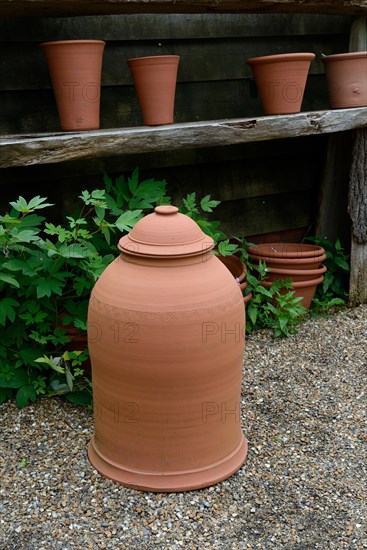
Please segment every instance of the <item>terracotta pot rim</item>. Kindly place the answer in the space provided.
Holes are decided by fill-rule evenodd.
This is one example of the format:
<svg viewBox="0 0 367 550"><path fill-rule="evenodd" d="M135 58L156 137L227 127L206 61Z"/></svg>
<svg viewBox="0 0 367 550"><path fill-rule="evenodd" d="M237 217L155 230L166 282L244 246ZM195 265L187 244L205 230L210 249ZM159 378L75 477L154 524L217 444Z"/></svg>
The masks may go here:
<svg viewBox="0 0 367 550"><path fill-rule="evenodd" d="M293 258L279 257L281 258L276 257L262 256L250 254L250 260L260 261L259 260L263 261L267 264L277 264L281 266L288 263L291 269L291 266L296 266L300 264L321 264L326 258L326 254L321 254L320 256L310 257Z"/></svg>
<svg viewBox="0 0 367 550"><path fill-rule="evenodd" d="M309 257L316 258L325 252L325 250L322 246L305 243L296 243L274 242L270 242L268 243L264 243L248 247L248 253L257 256L264 256L268 257L281 258L285 257L290 258L305 258ZM298 250L291 251L290 249L299 247ZM275 249L272 251L268 251L269 248ZM276 248L280 249L277 252ZM264 248L267 250L263 252Z"/></svg>
<svg viewBox="0 0 367 550"><path fill-rule="evenodd" d="M171 60L169 59L179 60L181 56L177 55L161 55L157 56L144 56L132 58L128 59L127 62L128 64L132 62L138 61L153 60L151 61L158 60Z"/></svg>
<svg viewBox="0 0 367 550"><path fill-rule="evenodd" d="M253 296L252 292L251 294L250 292L249 294L243 297L243 301L245 305L248 303Z"/></svg>
<svg viewBox="0 0 367 550"><path fill-rule="evenodd" d="M106 41L100 40L87 39L85 40L70 40L52 41L44 42L39 45L42 47L44 47L58 45L64 45L85 44L101 44L106 45Z"/></svg>
<svg viewBox="0 0 367 550"><path fill-rule="evenodd" d="M335 54L333 54L321 57L321 61L323 62L334 61L345 60L350 59L363 58L367 57L367 51L359 51L357 52L350 52Z"/></svg>
<svg viewBox="0 0 367 550"><path fill-rule="evenodd" d="M311 277L314 275L320 275L326 272L327 271L327 267L323 264L320 268L310 269L293 269L271 268L267 268L270 275L271 274L278 274L287 275L291 278L292 275L305 276L309 275Z"/></svg>
<svg viewBox="0 0 367 550"><path fill-rule="evenodd" d="M292 61L311 61L315 58L315 54L310 52L297 52L293 53L286 53L269 55L250 58L246 61L249 65L254 64L259 64L271 62L271 63L275 62Z"/></svg>
<svg viewBox="0 0 367 550"><path fill-rule="evenodd" d="M234 277L238 283L242 283L244 280L246 276L247 270L245 263L240 260L241 259L234 255L223 256L218 253L216 256L227 268L231 273ZM226 259L231 262L235 262L239 269L241 269L241 273L239 275L235 275L231 270L226 263Z"/></svg>

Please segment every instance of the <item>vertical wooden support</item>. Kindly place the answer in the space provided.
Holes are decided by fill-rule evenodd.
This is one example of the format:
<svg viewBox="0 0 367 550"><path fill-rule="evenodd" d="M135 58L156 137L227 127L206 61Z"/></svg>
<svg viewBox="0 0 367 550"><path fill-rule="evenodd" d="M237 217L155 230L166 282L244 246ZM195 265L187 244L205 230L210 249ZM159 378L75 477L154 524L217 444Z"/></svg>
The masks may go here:
<svg viewBox="0 0 367 550"><path fill-rule="evenodd" d="M352 160L352 153L354 137L354 132L349 131L347 132L337 132L329 135L322 179L319 194L319 198L318 211L315 230L316 236L334 242L339 239L343 247L349 250L350 238L350 226L347 208L348 198L348 188L350 167Z"/></svg>
<svg viewBox="0 0 367 550"><path fill-rule="evenodd" d="M349 305L354 306L367 302L367 127L356 131L352 162L350 174L350 179L348 209L352 222L351 257L351 265L349 295ZM367 51L367 17L360 17L352 25L349 48L350 51Z"/></svg>

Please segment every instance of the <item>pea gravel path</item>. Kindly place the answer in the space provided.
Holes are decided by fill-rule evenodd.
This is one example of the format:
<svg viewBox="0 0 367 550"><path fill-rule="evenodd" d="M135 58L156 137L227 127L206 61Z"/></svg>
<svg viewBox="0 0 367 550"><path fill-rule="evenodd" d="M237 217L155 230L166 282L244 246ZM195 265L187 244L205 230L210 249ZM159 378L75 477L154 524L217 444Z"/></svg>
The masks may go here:
<svg viewBox="0 0 367 550"><path fill-rule="evenodd" d="M71 549L203 549L367 549L367 475L366 384L367 362L367 306L362 306L326 319L310 320L302 325L298 334L284 340L274 340L268 330L248 337L245 355L242 410L244 431L249 441L248 460L242 469L229 479L211 488L179 494L145 493L127 489L99 476L87 460L86 447L92 432L92 418L89 411L57 399L45 399L18 412L13 402L0 406L1 430L0 465L0 548L8 550Z"/></svg>

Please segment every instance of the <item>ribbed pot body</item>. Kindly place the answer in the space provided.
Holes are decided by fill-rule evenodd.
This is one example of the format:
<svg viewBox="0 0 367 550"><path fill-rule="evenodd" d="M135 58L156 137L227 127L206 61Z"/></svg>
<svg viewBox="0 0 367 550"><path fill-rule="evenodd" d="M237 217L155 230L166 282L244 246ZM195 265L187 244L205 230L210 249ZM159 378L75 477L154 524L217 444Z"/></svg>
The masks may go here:
<svg viewBox="0 0 367 550"><path fill-rule="evenodd" d="M89 130L98 129L100 125L100 96L102 61L105 42L100 40L68 40L62 41L48 42L41 44L45 55L56 101L61 129L67 131Z"/></svg>
<svg viewBox="0 0 367 550"><path fill-rule="evenodd" d="M296 113L300 111L311 61L316 57L313 53L286 53L259 57L248 59L247 62L251 68L258 88L265 114L285 114Z"/></svg>
<svg viewBox="0 0 367 550"><path fill-rule="evenodd" d="M123 253L102 274L91 294L88 318L89 347L92 365L95 427L95 434L89 446L89 458L100 473L126 486L153 491L182 491L211 485L230 476L243 464L247 451L247 444L241 429L240 410L245 321L243 297L238 285L229 271L210 251L196 256L176 258L140 257Z"/></svg>
<svg viewBox="0 0 367 550"><path fill-rule="evenodd" d="M322 60L325 66L325 71L327 80L330 108L350 108L367 106L367 52L349 52L351 53L336 54L323 57Z"/></svg>
<svg viewBox="0 0 367 550"><path fill-rule="evenodd" d="M177 75L180 56L172 55L164 56L151 56L129 59L128 63L133 79L142 114L145 125L157 125L172 124L174 119L174 107L176 87Z"/></svg>

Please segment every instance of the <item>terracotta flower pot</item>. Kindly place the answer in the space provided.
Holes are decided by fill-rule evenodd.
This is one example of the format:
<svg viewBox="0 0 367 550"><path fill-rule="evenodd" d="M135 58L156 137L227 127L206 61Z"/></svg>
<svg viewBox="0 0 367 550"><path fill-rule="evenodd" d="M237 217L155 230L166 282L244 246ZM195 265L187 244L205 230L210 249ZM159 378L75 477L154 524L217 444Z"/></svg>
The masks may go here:
<svg viewBox="0 0 367 550"><path fill-rule="evenodd" d="M158 206L155 211L138 222L130 233L119 241L121 256L109 265L96 283L91 296L88 315L89 348L92 366L95 434L89 446L89 456L93 465L101 474L126 486L153 491L183 491L211 485L230 476L243 464L247 451L247 444L242 432L240 420L240 403L245 321L244 302L238 285L231 274L212 252L213 242L192 219L182 214L174 206Z"/></svg>
<svg viewBox="0 0 367 550"><path fill-rule="evenodd" d="M321 59L325 66L325 71L327 80L330 108L349 108L367 106L367 51L363 52L354 52L337 54L326 56Z"/></svg>
<svg viewBox="0 0 367 550"><path fill-rule="evenodd" d="M238 257L234 255L225 256L217 255L217 257L227 268L231 273L239 285L242 292L248 287L248 282L244 279L246 278L247 268L245 264Z"/></svg>
<svg viewBox="0 0 367 550"><path fill-rule="evenodd" d="M174 107L177 75L180 56L174 55L165 55L163 56L151 56L129 59L128 63L133 79L141 110L143 119L145 125L161 125L173 123L174 115Z"/></svg>
<svg viewBox="0 0 367 550"><path fill-rule="evenodd" d="M326 272L327 268L323 264L321 267L313 269L292 269L272 268L268 271L265 281L272 281L282 279L290 279L294 282L304 281L317 278Z"/></svg>
<svg viewBox="0 0 367 550"><path fill-rule="evenodd" d="M105 42L100 40L67 40L63 41L47 42L41 44L46 58L58 111L61 129L67 131L99 129L100 123L100 96L102 61Z"/></svg>
<svg viewBox="0 0 367 550"><path fill-rule="evenodd" d="M316 269L320 267L322 263L326 258L326 253L315 257L297 258L293 258L281 257L277 258L264 256L253 255L249 255L252 262L257 263L261 261L265 262L268 268L294 269L305 270L312 269Z"/></svg>
<svg viewBox="0 0 367 550"><path fill-rule="evenodd" d="M251 261L258 263L261 261L265 262L267 267L272 269L276 268L281 269L294 269L303 270L318 269L326 258L325 250L322 247L315 245L300 243L264 243L249 247L248 251Z"/></svg>
<svg viewBox="0 0 367 550"><path fill-rule="evenodd" d="M325 253L325 250L321 246L301 243L270 242L272 243L264 243L248 247L249 254L253 254L259 256L263 256L277 258L283 257L299 259L300 258L317 257Z"/></svg>
<svg viewBox="0 0 367 550"><path fill-rule="evenodd" d="M311 53L286 53L257 57L248 59L247 62L251 68L258 88L265 114L283 114L296 113L300 112L309 69L311 61L315 58L315 54Z"/></svg>
<svg viewBox="0 0 367 550"><path fill-rule="evenodd" d="M245 295L243 299L245 306L245 308L247 304L251 299L253 295L254 294L250 293L246 295Z"/></svg>
<svg viewBox="0 0 367 550"><path fill-rule="evenodd" d="M233 255L225 256L217 255L217 257L227 268L231 273L238 283L242 283L245 279L246 275L246 270L247 272L246 266L237 256Z"/></svg>
<svg viewBox="0 0 367 550"><path fill-rule="evenodd" d="M323 281L324 277L321 275L320 277L313 279L302 281L293 282L292 287L294 291L294 297L302 297L302 304L305 308L309 308L311 304L314 295L318 284L319 284ZM269 288L273 283L273 281L262 281L261 283L264 287ZM284 293L288 292L288 289L284 289Z"/></svg>

